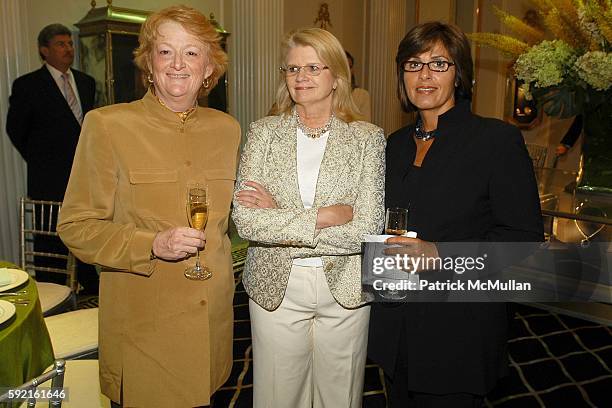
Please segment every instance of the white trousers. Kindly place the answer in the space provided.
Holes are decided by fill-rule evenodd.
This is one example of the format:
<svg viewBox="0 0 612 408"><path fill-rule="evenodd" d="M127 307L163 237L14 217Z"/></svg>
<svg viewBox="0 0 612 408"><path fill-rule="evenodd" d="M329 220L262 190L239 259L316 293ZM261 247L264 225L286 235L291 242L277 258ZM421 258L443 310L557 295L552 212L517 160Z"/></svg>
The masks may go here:
<svg viewBox="0 0 612 408"><path fill-rule="evenodd" d="M345 309L334 300L326 281L322 267L311 267L293 266L284 298L278 309L269 312L249 299L253 346L254 392L254 408L361 408L362 399L370 306L365 306L355 309Z"/></svg>

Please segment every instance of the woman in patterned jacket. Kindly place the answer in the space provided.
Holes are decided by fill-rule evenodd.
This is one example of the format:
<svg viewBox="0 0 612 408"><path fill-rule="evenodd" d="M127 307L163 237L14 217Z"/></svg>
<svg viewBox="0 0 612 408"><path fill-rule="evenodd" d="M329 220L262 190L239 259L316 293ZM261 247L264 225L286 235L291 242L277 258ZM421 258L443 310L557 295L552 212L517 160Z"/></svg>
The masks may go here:
<svg viewBox="0 0 612 408"><path fill-rule="evenodd" d="M351 95L351 77L344 50L336 38L324 29L308 28L289 33L282 45L283 67L273 115L252 123L241 160L234 202L233 218L242 237L251 241L243 278L245 287L250 297L249 307L252 325L254 364L254 407L360 407L361 403L370 307L363 304L361 296L360 253L362 235L380 233L383 224L384 154L385 143L382 129L360 120Z"/></svg>

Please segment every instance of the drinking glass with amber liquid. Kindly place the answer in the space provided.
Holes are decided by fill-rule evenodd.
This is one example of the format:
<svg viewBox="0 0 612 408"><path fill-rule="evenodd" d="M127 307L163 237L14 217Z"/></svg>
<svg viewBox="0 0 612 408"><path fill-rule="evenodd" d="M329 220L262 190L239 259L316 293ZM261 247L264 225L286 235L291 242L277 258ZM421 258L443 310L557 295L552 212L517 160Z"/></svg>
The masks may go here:
<svg viewBox="0 0 612 408"><path fill-rule="evenodd" d="M385 233L388 235L394 235L401 236L407 233L408 227L408 210L404 208L389 208L386 210L385 223ZM385 278L388 283L398 284L405 280L409 279L409 275L403 271L396 269L391 269L386 271ZM393 289L386 289L381 292L380 296L391 301L398 301L407 297L407 292L403 290Z"/></svg>
<svg viewBox="0 0 612 408"><path fill-rule="evenodd" d="M407 233L408 225L408 210L403 208L389 208L386 210L385 225L385 233L389 235L396 235L400 236Z"/></svg>
<svg viewBox="0 0 612 408"><path fill-rule="evenodd" d="M206 186L199 184L193 184L188 186L188 190L186 207L187 215L190 227L199 230L203 232L207 222L209 208L208 191ZM198 248L197 250L195 265L187 268L183 274L189 279L196 280L207 280L213 275L209 268L201 264L200 259L200 253Z"/></svg>

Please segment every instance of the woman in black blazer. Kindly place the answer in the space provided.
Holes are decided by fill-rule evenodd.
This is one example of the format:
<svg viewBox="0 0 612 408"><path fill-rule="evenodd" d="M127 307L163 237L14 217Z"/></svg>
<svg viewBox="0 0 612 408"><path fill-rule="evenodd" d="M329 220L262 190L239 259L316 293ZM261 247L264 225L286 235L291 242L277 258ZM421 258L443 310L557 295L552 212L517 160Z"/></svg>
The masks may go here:
<svg viewBox="0 0 612 408"><path fill-rule="evenodd" d="M532 165L519 129L498 120L475 116L470 109L472 90L472 63L469 42L456 26L431 21L414 27L400 43L396 59L398 76L398 94L404 111L418 111L417 124L400 129L389 137L386 152L386 206L410 208L409 229L417 232L418 238L394 237L386 242L417 248L426 255L437 256L436 242L478 241L485 242L542 241L543 231L537 188ZM479 407L485 395L507 371L506 345L508 326L508 312L504 303L409 303L397 307L379 304L373 306L370 325L369 356L384 368L389 407Z"/></svg>

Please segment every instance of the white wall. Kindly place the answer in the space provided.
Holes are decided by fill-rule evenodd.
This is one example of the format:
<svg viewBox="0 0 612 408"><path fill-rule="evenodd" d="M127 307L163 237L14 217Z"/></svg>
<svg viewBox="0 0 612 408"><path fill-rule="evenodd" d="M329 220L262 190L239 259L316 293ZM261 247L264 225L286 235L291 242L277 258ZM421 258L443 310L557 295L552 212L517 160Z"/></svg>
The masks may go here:
<svg viewBox="0 0 612 408"><path fill-rule="evenodd" d="M504 58L498 51L488 47L481 47L475 51L476 58L475 65L475 85L473 105L474 112L485 117L494 117L499 119L503 118L504 109L505 81L505 75L509 61ZM480 10L479 20L477 24L481 31L486 32L500 32L500 23L494 13L493 6L504 9L503 0L485 0L480 2L481 5Z"/></svg>
<svg viewBox="0 0 612 408"><path fill-rule="evenodd" d="M437 20L445 22L455 22L455 0L416 0L417 23L422 23Z"/></svg>
<svg viewBox="0 0 612 408"><path fill-rule="evenodd" d="M330 18L332 25L326 28L337 37L345 49L349 51L355 59L355 73L358 84L364 85L364 73L366 57L365 52L365 0L325 0L329 7ZM317 17L320 5L324 1L313 0L305 1L285 0L284 9L284 20L283 25L286 32L303 27L319 27L313 23Z"/></svg>

